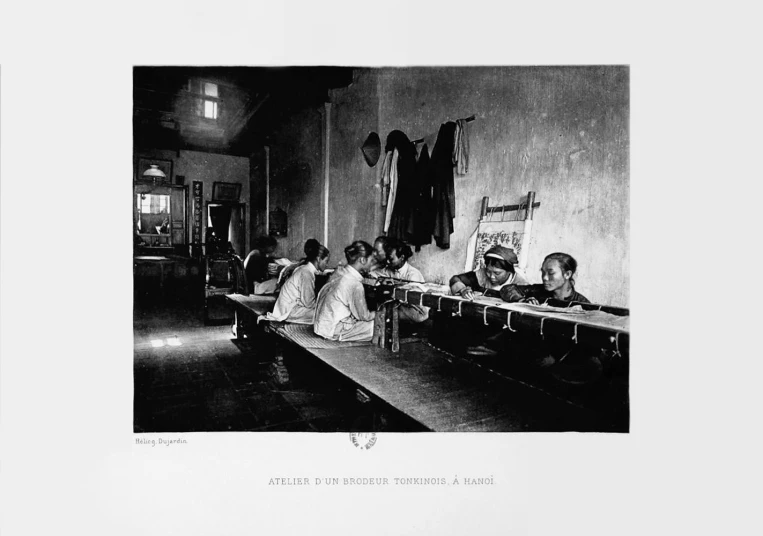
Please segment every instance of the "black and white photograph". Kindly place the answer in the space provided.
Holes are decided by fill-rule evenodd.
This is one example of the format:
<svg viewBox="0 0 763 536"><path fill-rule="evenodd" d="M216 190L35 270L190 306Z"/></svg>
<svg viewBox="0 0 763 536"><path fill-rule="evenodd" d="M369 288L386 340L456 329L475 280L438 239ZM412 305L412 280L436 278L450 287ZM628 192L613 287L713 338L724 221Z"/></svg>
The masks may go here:
<svg viewBox="0 0 763 536"><path fill-rule="evenodd" d="M415 67L135 67L133 73L133 150L138 161L172 162L181 184L166 183L153 166L134 180L134 432L179 432L629 432L629 66L585 66Z"/></svg>
<svg viewBox="0 0 763 536"><path fill-rule="evenodd" d="M140 0L111 4L77 1L6 3L0 9L0 534L14 536L75 532L82 535L438 534L529 535L758 534L760 363L757 350L758 176L761 124L758 17L743 5L615 4L593 0L574 3L417 2Z"/></svg>

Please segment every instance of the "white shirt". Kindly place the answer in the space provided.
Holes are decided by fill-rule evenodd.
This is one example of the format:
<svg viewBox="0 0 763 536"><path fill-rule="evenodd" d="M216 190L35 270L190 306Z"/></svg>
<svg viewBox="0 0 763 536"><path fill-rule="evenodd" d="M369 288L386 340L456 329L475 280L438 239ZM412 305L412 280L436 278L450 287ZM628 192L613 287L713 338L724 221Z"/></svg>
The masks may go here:
<svg viewBox="0 0 763 536"><path fill-rule="evenodd" d="M415 282L424 283L425 281L420 271L407 262L406 262L397 270L393 270L387 267L377 271L374 271L374 275L381 277L390 277Z"/></svg>
<svg viewBox="0 0 763 536"><path fill-rule="evenodd" d="M346 266L338 276L330 278L318 294L316 301L314 332L324 338L333 339L338 326L343 323L349 323L353 324L358 321L370 321L374 319L375 313L369 310L366 302L364 288L362 283L363 277L353 266Z"/></svg>
<svg viewBox="0 0 763 536"><path fill-rule="evenodd" d="M285 321L304 324L312 324L314 319L315 305L315 277L317 270L311 262L307 263L296 268L292 274L283 285L273 311L267 318L277 321Z"/></svg>

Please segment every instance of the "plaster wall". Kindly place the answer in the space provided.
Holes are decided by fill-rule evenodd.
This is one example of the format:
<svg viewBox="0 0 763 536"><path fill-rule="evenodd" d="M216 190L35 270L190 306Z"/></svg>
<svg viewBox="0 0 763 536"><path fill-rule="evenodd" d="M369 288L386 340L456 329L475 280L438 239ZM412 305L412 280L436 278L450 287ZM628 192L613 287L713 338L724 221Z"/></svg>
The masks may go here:
<svg viewBox="0 0 763 536"><path fill-rule="evenodd" d="M466 244L477 223L482 196L489 196L492 204L515 204L532 189L542 206L536 212L527 270L532 282L540 282L539 268L545 254L564 250L578 260L577 288L593 301L627 307L629 297L629 68L616 67L501 67L384 69L363 71L363 75L376 80L376 92L363 100L360 86L336 91L336 119L333 130L346 132L346 143L332 143L332 157L338 172L357 175L357 162L365 166L357 148L364 134L353 127L361 117L345 122L342 117L370 115L378 101L378 129L383 141L392 129L401 129L411 140L436 134L442 122L474 115L478 118L469 124L470 162L468 175L455 177L457 215L449 250L442 250L433 243L414 256L413 261L427 279L443 282L463 269ZM381 207L376 194L377 179L361 173L358 189L373 193L372 202L359 205L357 228L370 238L381 232ZM348 204L363 196L355 194L344 199Z"/></svg>
<svg viewBox="0 0 763 536"><path fill-rule="evenodd" d="M366 164L359 148L370 131L379 132L383 146L388 132L399 128L412 140L437 133L441 123L474 114L478 118L469 124L470 160L468 175L455 177L456 215L450 249L442 250L433 243L414 255L412 261L429 281L446 282L452 274L463 272L467 240L476 226L482 197L489 196L493 205L516 204L531 190L542 205L536 212L527 270L531 282L540 282L539 268L545 254L564 250L579 260L576 288L593 301L619 306L629 306L629 71L627 67L572 67L385 68L357 70L351 86L331 91L329 227L327 246L332 250L332 265L342 258L342 249L354 239L372 240L382 232L383 214L380 199L381 160L373 169ZM303 241L313 236L322 241L323 171L323 109L301 114L282 124L271 147L271 209L280 204L289 214L289 236L280 252L293 258L300 258ZM276 174L293 162L308 164L309 172L296 173L300 180L275 179Z"/></svg>
<svg viewBox="0 0 763 536"><path fill-rule="evenodd" d="M304 244L307 239L314 238L323 242L323 214L322 191L323 169L322 137L323 111L319 109L306 109L284 121L277 130L273 132L270 147L270 212L279 207L288 214L288 234L283 237L277 237L279 244L278 253L293 260L298 260L304 256ZM263 215L260 233L264 232L264 206ZM264 185L259 183L258 190L264 190Z"/></svg>

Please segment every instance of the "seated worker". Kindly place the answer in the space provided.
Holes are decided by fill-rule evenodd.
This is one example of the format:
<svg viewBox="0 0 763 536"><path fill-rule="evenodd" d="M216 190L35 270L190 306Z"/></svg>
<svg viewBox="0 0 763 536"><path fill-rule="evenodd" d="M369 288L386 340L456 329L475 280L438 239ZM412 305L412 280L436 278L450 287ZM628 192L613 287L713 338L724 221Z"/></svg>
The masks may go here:
<svg viewBox="0 0 763 536"><path fill-rule="evenodd" d="M375 312L368 310L362 278L372 264L372 246L364 241L356 241L344 249L347 265L340 275L331 278L318 294L316 301L314 332L327 339L341 341L372 341L373 335Z"/></svg>
<svg viewBox="0 0 763 536"><path fill-rule="evenodd" d="M504 301L537 304L545 303L552 298L557 300L590 303L587 298L574 289L574 276L577 269L577 261L566 253L556 252L545 257L541 270L543 283L535 285L507 285L501 289L500 294ZM550 369L552 375L563 382L579 384L589 383L599 378L603 369L600 357L589 349L554 341L537 340L526 345L528 349L524 354L528 356L534 356L533 360L537 366Z"/></svg>
<svg viewBox="0 0 763 536"><path fill-rule="evenodd" d="M503 300L509 302L523 302L535 304L544 303L553 298L558 300L591 303L587 298L574 289L574 275L577 269L577 262L573 257L565 253L557 252L545 257L541 270L543 283L534 285L524 285L520 283L504 286L500 291L500 295Z"/></svg>
<svg viewBox="0 0 763 536"><path fill-rule="evenodd" d="M419 270L411 265L407 262L413 254L410 246L399 240L395 239L388 239L384 248L386 261L386 267L375 272L379 279L388 278L410 282L423 283L425 282L424 278ZM423 322L427 320L429 315L429 308L404 303L400 303L399 315L400 321Z"/></svg>
<svg viewBox="0 0 763 536"><path fill-rule="evenodd" d="M382 235L377 237L374 242L373 265L369 271L369 275L371 278L375 278L379 276L381 271L387 266L387 255L386 248L390 239L387 237Z"/></svg>
<svg viewBox="0 0 763 536"><path fill-rule="evenodd" d="M312 238L305 245L306 258L302 260L294 270L287 276L283 284L272 314L268 315L268 320L283 321L305 324L313 324L316 304L315 293L315 277L316 273L324 270L329 260L329 250Z"/></svg>
<svg viewBox="0 0 763 536"><path fill-rule="evenodd" d="M280 291L283 285L298 267L305 264L310 254L309 252L313 251L321 245L316 239L310 238L305 243L303 248L305 256L297 262L289 265L282 269L278 277L276 291ZM324 271L322 269L318 271Z"/></svg>
<svg viewBox="0 0 763 536"><path fill-rule="evenodd" d="M266 292L261 292L262 288L257 289L267 280L277 275L270 266L270 258L277 248L278 244L277 240L270 236L261 236L255 240L254 249L249 253L244 261L244 267L250 293L261 294ZM276 289L274 284L271 292ZM255 291L260 289L260 293Z"/></svg>
<svg viewBox="0 0 763 536"><path fill-rule="evenodd" d="M484 266L476 270L453 276L449 281L451 293L472 300L477 292L481 292L488 296L499 297L499 290L506 285L519 283L527 285L527 280L515 267L518 261L516 254L509 248L502 246L493 246L484 253ZM452 317L450 314L436 313L435 318L434 334L437 340L455 353L465 352L470 355L489 356L496 355L498 349L504 346L501 327L493 325L486 326L482 319Z"/></svg>
<svg viewBox="0 0 763 536"><path fill-rule="evenodd" d="M460 296L472 300L476 290L488 296L498 297L498 293L504 286L513 284L526 285L530 284L525 277L514 266L519 262L513 250L506 247L496 245L486 251L483 257L484 265L476 270L453 276L450 280L451 294Z"/></svg>
<svg viewBox="0 0 763 536"><path fill-rule="evenodd" d="M375 280L378 277L381 270L386 267L386 259L385 246L388 240L387 236L379 236L374 240L373 254L371 257L371 262L368 268L367 272L364 276ZM331 274L330 278L340 277L347 265L346 260L340 260L336 268Z"/></svg>

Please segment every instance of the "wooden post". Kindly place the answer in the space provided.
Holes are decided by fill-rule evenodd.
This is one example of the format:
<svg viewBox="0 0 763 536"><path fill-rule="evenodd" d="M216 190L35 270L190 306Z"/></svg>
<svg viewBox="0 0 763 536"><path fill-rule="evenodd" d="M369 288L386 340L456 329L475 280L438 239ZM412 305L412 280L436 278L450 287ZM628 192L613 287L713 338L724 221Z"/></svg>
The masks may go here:
<svg viewBox="0 0 763 536"><path fill-rule="evenodd" d="M482 199L481 207L480 212L480 220L484 219L486 216L489 203L489 197L485 195Z"/></svg>
<svg viewBox="0 0 763 536"><path fill-rule="evenodd" d="M528 253L532 230L533 204L535 200L535 192L531 191L527 194L526 216L524 222L524 226L520 252L519 253L519 266L523 271L526 270L528 262Z"/></svg>
<svg viewBox="0 0 763 536"><path fill-rule="evenodd" d="M327 102L325 105L325 110L324 159L324 182L323 186L324 216L323 242L324 246L328 244L329 199L330 173L330 139L331 117L331 103Z"/></svg>
<svg viewBox="0 0 763 536"><path fill-rule="evenodd" d="M270 146L264 146L265 154L265 198L265 235L269 235L269 225L270 203L270 199L269 195L270 189L270 159L269 155L270 151Z"/></svg>
<svg viewBox="0 0 763 536"><path fill-rule="evenodd" d="M533 206L535 199L535 192L531 191L528 194L527 199L526 220L532 220L533 218L534 207Z"/></svg>

